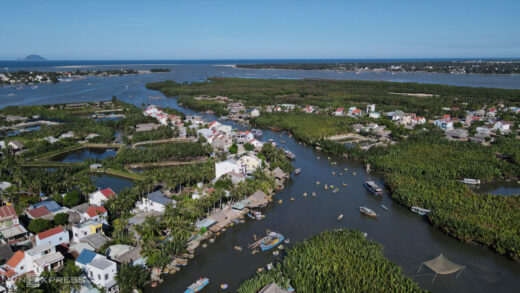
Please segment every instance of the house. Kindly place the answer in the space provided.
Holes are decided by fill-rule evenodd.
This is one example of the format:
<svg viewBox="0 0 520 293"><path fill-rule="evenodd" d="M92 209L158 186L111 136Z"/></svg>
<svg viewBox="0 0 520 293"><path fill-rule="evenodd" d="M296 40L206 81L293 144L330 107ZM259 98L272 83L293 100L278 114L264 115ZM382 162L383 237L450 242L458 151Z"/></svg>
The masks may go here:
<svg viewBox="0 0 520 293"><path fill-rule="evenodd" d="M506 121L497 121L493 126L493 130L494 130L501 133L509 133L510 131L510 125L513 123Z"/></svg>
<svg viewBox="0 0 520 293"><path fill-rule="evenodd" d="M59 139L74 138L75 134L73 131L69 131L65 133L64 133L59 136Z"/></svg>
<svg viewBox="0 0 520 293"><path fill-rule="evenodd" d="M42 139L45 140L52 144L53 144L59 141L60 140L52 136L48 136L50 137L46 137Z"/></svg>
<svg viewBox="0 0 520 293"><path fill-rule="evenodd" d="M112 239L99 232L89 235L88 235L80 239L80 243L84 243L87 244L91 246L96 250L100 250L107 242L112 241Z"/></svg>
<svg viewBox="0 0 520 293"><path fill-rule="evenodd" d="M223 134L228 135L232 132L232 127L228 125L221 125L217 127L216 126L216 131L217 131Z"/></svg>
<svg viewBox="0 0 520 293"><path fill-rule="evenodd" d="M239 131L238 133L237 131L236 138L237 144L244 144L254 139L254 134L249 131Z"/></svg>
<svg viewBox="0 0 520 293"><path fill-rule="evenodd" d="M468 137L468 131L464 129L452 129L447 131L446 130L445 134L447 138L462 140L466 140Z"/></svg>
<svg viewBox="0 0 520 293"><path fill-rule="evenodd" d="M453 127L453 122L450 117L450 115L444 115L443 118L435 120L434 122L434 126L435 125L446 131L447 130L451 130Z"/></svg>
<svg viewBox="0 0 520 293"><path fill-rule="evenodd" d="M226 173L225 176L229 177L233 184L235 184L235 185L241 182L245 181L246 177L244 174L237 173L233 172L228 172L230 173Z"/></svg>
<svg viewBox="0 0 520 293"><path fill-rule="evenodd" d="M208 127L209 129L214 130L216 131L218 127L222 126L222 124L217 121L214 121L210 123Z"/></svg>
<svg viewBox="0 0 520 293"><path fill-rule="evenodd" d="M426 121L425 117L419 116L416 117L411 119L411 124L416 125L421 125L426 123Z"/></svg>
<svg viewBox="0 0 520 293"><path fill-rule="evenodd" d="M1 181L0 184L0 191L5 191L13 185L9 182L5 181Z"/></svg>
<svg viewBox="0 0 520 293"><path fill-rule="evenodd" d="M52 244L54 247L63 243L68 243L70 242L69 235L69 231L61 227L56 227L42 232L36 235L35 240L36 246L40 246L46 244Z"/></svg>
<svg viewBox="0 0 520 293"><path fill-rule="evenodd" d="M242 102L235 102L233 103L229 103L227 107L230 113L235 113L244 112L247 110Z"/></svg>
<svg viewBox="0 0 520 293"><path fill-rule="evenodd" d="M367 115L371 118L378 119L381 117L381 114L378 112L371 112Z"/></svg>
<svg viewBox="0 0 520 293"><path fill-rule="evenodd" d="M9 147L13 150L15 151L19 151L24 149L24 146L20 141L16 140L12 140L6 145Z"/></svg>
<svg viewBox="0 0 520 293"><path fill-rule="evenodd" d="M18 215L14 209L13 205L6 205L1 207L0 208L0 237L4 240L8 242L8 243L15 242L19 239L23 238L28 235L28 231L19 223Z"/></svg>
<svg viewBox="0 0 520 293"><path fill-rule="evenodd" d="M157 129L161 126L160 124L152 123L146 123L142 124L137 124L135 127L136 132L140 132L149 131Z"/></svg>
<svg viewBox="0 0 520 293"><path fill-rule="evenodd" d="M243 173L242 169L236 160L228 159L228 160L217 162L215 164L215 177L218 178L227 173L232 172L239 173Z"/></svg>
<svg viewBox="0 0 520 293"><path fill-rule="evenodd" d="M28 268L26 262L25 256L25 252L21 250L20 250L15 253L12 256L6 263L3 267L6 271L5 276L10 279L15 277L20 276L26 273Z"/></svg>
<svg viewBox="0 0 520 293"><path fill-rule="evenodd" d="M344 108L340 107L342 108L337 108L333 113L332 115L337 116L344 116Z"/></svg>
<svg viewBox="0 0 520 293"><path fill-rule="evenodd" d="M58 271L63 267L64 257L61 253L56 251L56 247L50 243L46 243L25 251L25 256L26 268L27 272L32 271L38 276L44 271L51 271L49 270Z"/></svg>
<svg viewBox="0 0 520 293"><path fill-rule="evenodd" d="M102 232L103 231L102 226L102 222L100 221L93 220L89 220L76 225L72 225L73 243L79 243L81 239L88 236L93 234Z"/></svg>
<svg viewBox="0 0 520 293"><path fill-rule="evenodd" d="M489 136L491 133L493 129L492 127L486 126L480 126L476 128L476 132L479 134L483 134Z"/></svg>
<svg viewBox="0 0 520 293"><path fill-rule="evenodd" d="M210 138L214 133L214 131L210 129L205 128L203 129L198 129L196 132L198 137L204 137L209 142L207 143L211 143Z"/></svg>
<svg viewBox="0 0 520 293"><path fill-rule="evenodd" d="M93 171L94 171L98 170L102 168L102 164L96 163L95 164L91 164L90 166L90 170Z"/></svg>
<svg viewBox="0 0 520 293"><path fill-rule="evenodd" d="M108 224L107 220L106 220L108 217L108 213L106 209L102 206L94 206L94 205L89 207L86 211L86 212L81 215L81 220L84 221L93 220L100 221L106 224Z"/></svg>
<svg viewBox="0 0 520 293"><path fill-rule="evenodd" d="M91 251L84 249L76 260L75 264L84 272L90 281L98 287L105 288L105 292L117 292L116 285L115 276L117 273L117 264L113 261L109 260L104 256Z"/></svg>
<svg viewBox="0 0 520 293"><path fill-rule="evenodd" d="M136 207L140 210L147 212L151 211L158 212L164 212L166 205L171 204L174 208L176 205L176 201L172 199L167 197L160 191L157 191L150 193L145 197L143 197L142 202L137 202Z"/></svg>
<svg viewBox="0 0 520 293"><path fill-rule="evenodd" d="M496 114L496 108L490 108L486 114L486 117L489 118L495 118Z"/></svg>
<svg viewBox="0 0 520 293"><path fill-rule="evenodd" d="M375 112L375 104L368 104L366 110L367 113L369 114Z"/></svg>
<svg viewBox="0 0 520 293"><path fill-rule="evenodd" d="M251 174L255 172L259 167L261 167L262 162L258 157L250 155L243 155L237 162L240 167L244 170L246 174Z"/></svg>
<svg viewBox="0 0 520 293"><path fill-rule="evenodd" d="M348 112L348 116L353 117L359 117L363 115L362 110L355 107L350 107Z"/></svg>
<svg viewBox="0 0 520 293"><path fill-rule="evenodd" d="M89 203L92 205L96 205L100 206L104 204L104 202L113 197L117 196L117 194L110 188L104 188L106 189L99 190L94 192L89 195Z"/></svg>
<svg viewBox="0 0 520 293"><path fill-rule="evenodd" d="M215 149L222 150L227 150L232 144L232 138L229 136L225 134L221 133L216 133L211 138L210 136L211 144Z"/></svg>
<svg viewBox="0 0 520 293"><path fill-rule="evenodd" d="M254 139L249 141L247 142L251 144L256 148L261 149L263 147L263 143L256 139Z"/></svg>
<svg viewBox="0 0 520 293"><path fill-rule="evenodd" d="M259 110L255 108L250 108L252 109L248 109L246 113L248 113L250 117L256 117L260 116L260 112Z"/></svg>
<svg viewBox="0 0 520 293"><path fill-rule="evenodd" d="M65 209L52 200L46 200L41 202L33 204L34 205L29 206L28 210L31 210L36 209L41 207L45 207L48 211L54 215L60 212L64 212Z"/></svg>
<svg viewBox="0 0 520 293"><path fill-rule="evenodd" d="M308 113L313 113L315 110L316 109L312 106L308 105L306 105L303 110L303 112Z"/></svg>

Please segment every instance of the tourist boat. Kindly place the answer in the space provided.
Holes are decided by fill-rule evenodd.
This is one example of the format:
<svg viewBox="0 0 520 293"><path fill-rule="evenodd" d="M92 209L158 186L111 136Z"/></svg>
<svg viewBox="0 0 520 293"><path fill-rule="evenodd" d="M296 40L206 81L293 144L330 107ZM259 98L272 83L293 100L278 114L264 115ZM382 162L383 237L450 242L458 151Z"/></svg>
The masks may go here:
<svg viewBox="0 0 520 293"><path fill-rule="evenodd" d="M465 178L463 180L459 180L463 183L470 185L480 185L481 181L479 179L475 179Z"/></svg>
<svg viewBox="0 0 520 293"><path fill-rule="evenodd" d="M340 214L337 219L339 221L343 219L343 214Z"/></svg>
<svg viewBox="0 0 520 293"><path fill-rule="evenodd" d="M316 192L312 192L312 196L316 196L317 195Z"/></svg>
<svg viewBox="0 0 520 293"><path fill-rule="evenodd" d="M411 209L411 211L418 214L423 216L426 215L431 212L431 210L423 208L416 206L412 206Z"/></svg>
<svg viewBox="0 0 520 293"><path fill-rule="evenodd" d="M388 210L388 209L385 205L381 204L381 206L384 210Z"/></svg>
<svg viewBox="0 0 520 293"><path fill-rule="evenodd" d="M381 196L382 194L382 189L373 181L368 181L368 180L364 182L364 186L372 193L375 195Z"/></svg>
<svg viewBox="0 0 520 293"><path fill-rule="evenodd" d="M207 278L200 278L199 280L189 286L184 292L185 293L193 293L201 291L205 286L209 284L209 279Z"/></svg>
<svg viewBox="0 0 520 293"><path fill-rule="evenodd" d="M359 209L360 213L361 213L373 218L377 218L378 216L374 211L366 207L360 207Z"/></svg>
<svg viewBox="0 0 520 293"><path fill-rule="evenodd" d="M220 286L222 290L226 290L228 288L228 284L224 284L226 283L220 285Z"/></svg>
<svg viewBox="0 0 520 293"><path fill-rule="evenodd" d="M281 128L276 127L272 126L267 128L271 129L269 130L276 131L281 131Z"/></svg>
<svg viewBox="0 0 520 293"><path fill-rule="evenodd" d="M262 130L257 129L253 129L251 132L255 137L259 137L263 135L263 134Z"/></svg>
<svg viewBox="0 0 520 293"><path fill-rule="evenodd" d="M278 245L284 240L284 236L282 234L275 232L270 232L264 237L256 242L251 246L249 247L254 247L259 246L261 250L261 251L265 251L269 250Z"/></svg>
<svg viewBox="0 0 520 293"><path fill-rule="evenodd" d="M300 168L296 168L298 169L295 169L295 175L299 175L301 173L301 169Z"/></svg>
<svg viewBox="0 0 520 293"><path fill-rule="evenodd" d="M328 190L328 185L326 184L325 183L324 190Z"/></svg>

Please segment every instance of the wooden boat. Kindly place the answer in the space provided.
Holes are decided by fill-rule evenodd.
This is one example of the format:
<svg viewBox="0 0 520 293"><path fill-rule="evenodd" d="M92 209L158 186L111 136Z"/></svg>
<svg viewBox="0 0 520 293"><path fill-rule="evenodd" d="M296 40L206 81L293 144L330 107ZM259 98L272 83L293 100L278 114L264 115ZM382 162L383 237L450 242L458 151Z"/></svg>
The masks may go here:
<svg viewBox="0 0 520 293"><path fill-rule="evenodd" d="M312 196L316 196L317 195L316 192L312 192Z"/></svg>
<svg viewBox="0 0 520 293"><path fill-rule="evenodd" d="M238 246L234 246L234 249L238 251L242 251L242 247Z"/></svg>
<svg viewBox="0 0 520 293"><path fill-rule="evenodd" d="M278 202L280 204L284 203L283 202L281 198Z"/></svg>
<svg viewBox="0 0 520 293"><path fill-rule="evenodd" d="M295 175L299 175L301 172L301 168L297 168L296 170L295 168Z"/></svg>
<svg viewBox="0 0 520 293"><path fill-rule="evenodd" d="M382 195L382 189L373 181L366 180L364 183L364 185L369 191L375 195L380 196Z"/></svg>
<svg viewBox="0 0 520 293"><path fill-rule="evenodd" d="M470 185L480 185L481 183L482 182L478 179L463 178L465 179L461 180L460 181L460 182Z"/></svg>
<svg viewBox="0 0 520 293"><path fill-rule="evenodd" d="M332 175L335 175L337 173L334 171L332 171Z"/></svg>
<svg viewBox="0 0 520 293"><path fill-rule="evenodd" d="M347 184L343 182L342 184L345 188L347 185Z"/></svg>
<svg viewBox="0 0 520 293"><path fill-rule="evenodd" d="M251 132L255 137L259 137L263 135L263 134L262 130L257 129L253 129Z"/></svg>
<svg viewBox="0 0 520 293"><path fill-rule="evenodd" d="M292 197L291 196L290 201L294 201L294 197Z"/></svg>
<svg viewBox="0 0 520 293"><path fill-rule="evenodd" d="M226 290L228 288L228 284L224 284L226 283L220 285L220 286L222 290Z"/></svg>
<svg viewBox="0 0 520 293"><path fill-rule="evenodd" d="M342 214L340 214L337 219L338 221L342 220L344 215Z"/></svg>
<svg viewBox="0 0 520 293"><path fill-rule="evenodd" d="M388 210L388 209L385 205L381 205L381 206L384 210Z"/></svg>
<svg viewBox="0 0 520 293"><path fill-rule="evenodd" d="M320 185L320 181L316 181L316 184L319 185Z"/></svg>
<svg viewBox="0 0 520 293"><path fill-rule="evenodd" d="M307 197L307 193L305 191L302 196L305 197Z"/></svg>
<svg viewBox="0 0 520 293"><path fill-rule="evenodd" d="M360 213L361 213L370 217L374 218L378 218L378 215L372 210L366 207L360 207L359 209Z"/></svg>
<svg viewBox="0 0 520 293"><path fill-rule="evenodd" d="M280 131L283 129L276 127L272 126L267 128L271 129L269 130L276 131Z"/></svg>
<svg viewBox="0 0 520 293"><path fill-rule="evenodd" d="M201 291L205 286L209 284L209 279L207 278L200 278L200 279L189 286L184 292L185 293L193 293Z"/></svg>
<svg viewBox="0 0 520 293"><path fill-rule="evenodd" d="M325 183L324 190L328 190L328 185L326 184Z"/></svg>

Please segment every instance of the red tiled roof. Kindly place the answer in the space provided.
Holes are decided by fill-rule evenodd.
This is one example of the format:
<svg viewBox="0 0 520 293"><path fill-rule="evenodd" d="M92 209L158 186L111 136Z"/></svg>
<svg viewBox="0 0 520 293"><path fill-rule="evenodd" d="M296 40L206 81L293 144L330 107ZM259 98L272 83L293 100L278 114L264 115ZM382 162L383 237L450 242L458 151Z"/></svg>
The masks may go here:
<svg viewBox="0 0 520 293"><path fill-rule="evenodd" d="M443 119L449 119L450 117L450 115L443 115Z"/></svg>
<svg viewBox="0 0 520 293"><path fill-rule="evenodd" d="M103 214L108 212L107 211L104 207L100 206L90 206L86 212L89 217L94 217L99 214Z"/></svg>
<svg viewBox="0 0 520 293"><path fill-rule="evenodd" d="M41 206L39 207L31 210L27 210L27 214L29 214L32 218L36 219L44 216L50 213L50 212L45 206Z"/></svg>
<svg viewBox="0 0 520 293"><path fill-rule="evenodd" d="M356 109L351 112L353 113L359 113L362 111L360 109Z"/></svg>
<svg viewBox="0 0 520 293"><path fill-rule="evenodd" d="M24 252L20 250L21 251L17 251L6 263L9 267L14 268L24 259L25 255L25 253Z"/></svg>
<svg viewBox="0 0 520 293"><path fill-rule="evenodd" d="M17 217L17 215L14 209L13 205L8 205L0 207L0 218L15 217Z"/></svg>
<svg viewBox="0 0 520 293"><path fill-rule="evenodd" d="M5 274L7 278L10 278L16 275L17 274L14 270L10 269L6 271Z"/></svg>
<svg viewBox="0 0 520 293"><path fill-rule="evenodd" d="M108 199L116 195L116 193L110 188L107 188L100 190L101 194L106 198Z"/></svg>
<svg viewBox="0 0 520 293"><path fill-rule="evenodd" d="M55 235L64 231L65 230L61 227L59 226L54 228L53 228L40 233L35 236L39 239L42 240L51 236Z"/></svg>

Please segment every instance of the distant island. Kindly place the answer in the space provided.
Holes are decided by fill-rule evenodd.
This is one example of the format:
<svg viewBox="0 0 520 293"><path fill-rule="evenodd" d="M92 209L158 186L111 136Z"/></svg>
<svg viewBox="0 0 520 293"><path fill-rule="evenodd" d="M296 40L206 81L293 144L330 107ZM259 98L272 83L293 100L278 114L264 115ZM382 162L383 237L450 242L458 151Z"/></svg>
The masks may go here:
<svg viewBox="0 0 520 293"><path fill-rule="evenodd" d="M29 55L22 59L19 60L23 61L47 61L46 59L39 55L35 54L30 54L32 55Z"/></svg>
<svg viewBox="0 0 520 293"><path fill-rule="evenodd" d="M391 72L395 73L402 72L419 72L440 73L463 74L477 73L480 74L520 74L520 60L468 60L466 61L397 61L375 62L345 62L323 63L275 63L253 64L237 64L236 68L261 69L283 69L306 70L322 70L349 71L358 73L367 72Z"/></svg>

